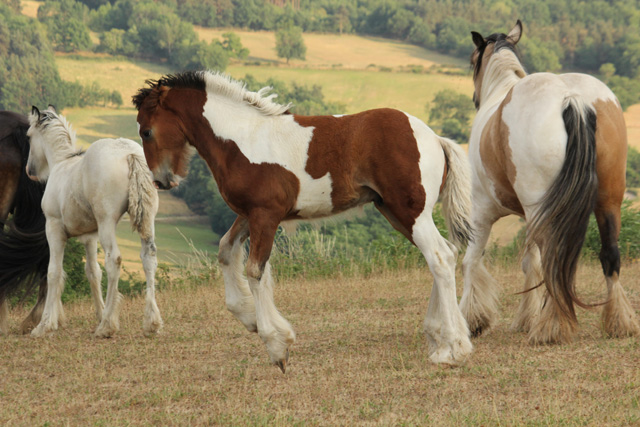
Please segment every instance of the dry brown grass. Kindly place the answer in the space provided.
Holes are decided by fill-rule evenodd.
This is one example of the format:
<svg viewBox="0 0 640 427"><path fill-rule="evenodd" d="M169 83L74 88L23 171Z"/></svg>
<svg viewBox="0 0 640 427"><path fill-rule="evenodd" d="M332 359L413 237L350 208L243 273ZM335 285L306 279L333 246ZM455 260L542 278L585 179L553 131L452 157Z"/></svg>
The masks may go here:
<svg viewBox="0 0 640 427"><path fill-rule="evenodd" d="M100 340L90 335L95 322L89 300L66 306L69 325L52 337L37 340L16 335L18 322L25 310L12 311L12 334L0 340L0 425L197 425L208 424L265 425L632 425L640 423L640 339L609 340L601 336L598 311L579 311L580 333L574 343L560 346L530 347L524 335L510 332L508 326L516 308L521 275L516 267L493 267L493 272L505 286L501 299L502 318L493 331L475 341L475 351L464 367L454 368L433 365L428 361L426 343L421 330L431 278L425 270L400 271L369 278L279 282L276 291L277 303L298 333L286 375L271 365L258 336L249 333L224 309L222 284L219 279L207 287L163 290L157 297L166 325L159 337L144 339L141 329L143 300L125 300L122 313L122 330L114 339ZM581 296L593 301L602 296L604 285L598 265L582 267L579 274ZM622 269L634 308L640 307L639 264Z"/></svg>
<svg viewBox="0 0 640 427"><path fill-rule="evenodd" d="M635 104L637 105L630 106L624 114L627 127L629 145L637 149L640 149L640 104Z"/></svg>
<svg viewBox="0 0 640 427"><path fill-rule="evenodd" d="M352 34L331 34L303 33L303 39L307 49L304 61L292 59L289 66L294 67L364 69L372 65L395 68L413 65L418 65L427 69L432 66L442 64L453 65L457 67L468 67L468 60L445 55L403 42L379 37L371 37ZM247 31L234 28L225 29L200 27L196 26L196 31L200 38L208 42L215 40L223 41L222 33L233 32L239 36L244 47L250 50L249 61L261 61L284 64L285 60L277 57L276 48L275 33L266 31Z"/></svg>

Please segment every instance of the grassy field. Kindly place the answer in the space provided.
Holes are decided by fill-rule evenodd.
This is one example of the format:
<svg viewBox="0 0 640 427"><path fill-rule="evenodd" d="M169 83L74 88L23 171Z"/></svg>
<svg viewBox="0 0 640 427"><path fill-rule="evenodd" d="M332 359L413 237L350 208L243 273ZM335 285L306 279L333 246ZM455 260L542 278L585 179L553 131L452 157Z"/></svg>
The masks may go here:
<svg viewBox="0 0 640 427"><path fill-rule="evenodd" d="M11 313L12 332L1 340L0 352L0 425L435 425L620 426L640 424L640 338L606 340L599 329L599 312L579 310L580 332L574 343L568 345L531 347L525 335L508 330L519 298L521 274L516 267L494 267L490 269L504 286L501 298L501 321L486 335L474 341L475 350L463 367L453 368L433 365L428 360L426 340L421 330L432 278L426 270L393 271L379 276L276 283L276 301L283 314L291 321L297 333L286 375L270 364L264 347L257 336L250 333L224 309L223 285L219 277L207 286L161 289L157 299L166 325L157 338L145 338L142 333L143 298L124 299L120 331L113 339L101 340L91 336L96 321L89 300L66 305L68 325L54 335L40 340L17 334L17 325L27 311L18 309ZM579 294L589 301L602 300L605 286L599 265L583 266L579 272ZM640 264L623 265L622 273L634 307L640 307L640 287L636 278L640 273Z"/></svg>
<svg viewBox="0 0 640 427"><path fill-rule="evenodd" d="M307 51L304 60L292 59L289 64L290 67L344 69L366 69L373 66L394 68L412 65L422 66L426 69L434 65L443 65L457 67L468 67L468 61L441 54L412 45L397 41L375 37L366 37L350 34L323 34L305 33L303 37ZM239 36L244 47L248 48L250 52L247 61L258 61L284 65L286 60L277 57L275 46L275 36L274 32L258 31L244 31L233 28L225 29L196 27L197 32L202 40L209 42L213 40L223 41L222 33L233 32Z"/></svg>

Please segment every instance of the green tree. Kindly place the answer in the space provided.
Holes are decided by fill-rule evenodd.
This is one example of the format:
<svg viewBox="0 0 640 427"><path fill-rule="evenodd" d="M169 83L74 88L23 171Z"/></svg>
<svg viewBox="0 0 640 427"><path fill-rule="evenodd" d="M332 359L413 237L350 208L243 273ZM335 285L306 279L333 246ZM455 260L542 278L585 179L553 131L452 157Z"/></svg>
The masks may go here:
<svg viewBox="0 0 640 427"><path fill-rule="evenodd" d="M223 40L222 45L224 49L232 58L245 59L249 56L249 50L242 45L240 37L236 34L232 32L227 32L222 34Z"/></svg>
<svg viewBox="0 0 640 427"><path fill-rule="evenodd" d="M474 112L473 102L470 97L459 93L450 89L447 89L437 92L431 104L427 104L426 109L430 111L429 120L431 125L439 127L439 133L443 136L456 140L459 143L466 143L469 139L471 118Z"/></svg>
<svg viewBox="0 0 640 427"><path fill-rule="evenodd" d="M613 64L609 63L605 63L599 68L599 72L602 77L602 80L606 83L608 83L613 76L615 75L616 71L615 67Z"/></svg>
<svg viewBox="0 0 640 427"><path fill-rule="evenodd" d="M561 68L559 57L553 46L551 44L543 42L534 37L530 37L528 38L523 38L518 45L521 49L522 53L522 61L525 68L528 72L558 72Z"/></svg>
<svg viewBox="0 0 640 427"><path fill-rule="evenodd" d="M92 43L89 34L89 30L85 22L85 18L88 14L88 10L86 6L73 0L47 0L38 10L38 19L47 27L49 35L55 48L62 51L71 52L78 50L86 50L92 47Z"/></svg>
<svg viewBox="0 0 640 427"><path fill-rule="evenodd" d="M276 32L276 49L278 57L285 58L288 64L290 59L298 59L305 60L306 48L302 35L302 29L299 27L293 26L288 28L282 28Z"/></svg>

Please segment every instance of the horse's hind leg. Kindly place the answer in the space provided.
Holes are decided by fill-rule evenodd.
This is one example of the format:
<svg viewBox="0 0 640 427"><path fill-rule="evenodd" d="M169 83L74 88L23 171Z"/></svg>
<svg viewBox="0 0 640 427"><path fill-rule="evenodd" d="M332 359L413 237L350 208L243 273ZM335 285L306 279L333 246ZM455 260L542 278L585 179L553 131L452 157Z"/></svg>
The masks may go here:
<svg viewBox="0 0 640 427"><path fill-rule="evenodd" d="M150 237L146 238L141 238L141 257L146 279L145 314L144 313L143 329L146 334L153 334L159 331L163 324L159 309L155 297L155 276L157 268L157 251L154 239L154 233L152 232Z"/></svg>
<svg viewBox="0 0 640 427"><path fill-rule="evenodd" d="M238 217L230 229L223 237L220 241L218 259L223 274L225 286L225 296L227 309L251 332L257 332L257 328L256 311L253 296L248 282L243 273L244 268L245 254L243 248L243 244L249 234L248 220Z"/></svg>
<svg viewBox="0 0 640 427"><path fill-rule="evenodd" d="M515 317L511 325L512 330L528 333L540 314L542 308L544 288L542 284L543 278L540 250L536 244L531 242L526 245L525 251L522 262L522 267L525 277L524 288L520 303Z"/></svg>
<svg viewBox="0 0 640 427"><path fill-rule="evenodd" d="M43 312L46 298L47 294L47 281L43 278L40 283L36 303L32 309L29 314L23 321L20 326L20 330L22 334L27 334L32 331L35 326L40 322Z"/></svg>
<svg viewBox="0 0 640 427"><path fill-rule="evenodd" d="M605 209L598 206L595 211L601 239L601 245L600 260L606 280L608 291L608 297L602 313L602 322L605 333L613 337L635 336L640 334L640 327L637 317L626 296L623 288L619 281L620 263L620 252L617 244L620 228L620 207Z"/></svg>
<svg viewBox="0 0 640 427"><path fill-rule="evenodd" d="M429 344L430 359L435 363L459 364L463 362L472 350L467 324L457 304L455 274L457 249L440 235L429 213L424 213L417 219L413 229L413 239L416 245L422 252L434 277L434 284L432 290L424 325Z"/></svg>
<svg viewBox="0 0 640 427"><path fill-rule="evenodd" d="M102 272L97 260L97 235L91 235L84 238L83 241L85 248L86 261L85 264L85 273L90 285L91 293L94 305L96 317L99 323L101 321L105 305L103 300L101 284L102 276Z"/></svg>
<svg viewBox="0 0 640 427"><path fill-rule="evenodd" d="M498 317L498 298L497 283L487 270L483 262L483 255L490 233L491 228L495 220L494 217L487 217L487 209L477 209L474 211L473 224L475 233L473 241L469 243L463 262L464 288L462 297L460 301L460 309L469 326L472 336L478 336L491 327Z"/></svg>
<svg viewBox="0 0 640 427"><path fill-rule="evenodd" d="M118 284L122 259L115 237L116 225L115 221L102 221L99 225L99 236L102 247L105 253L105 267L108 279L108 284L105 307L101 321L95 332L95 336L109 338L119 330L119 313L122 297L118 290Z"/></svg>

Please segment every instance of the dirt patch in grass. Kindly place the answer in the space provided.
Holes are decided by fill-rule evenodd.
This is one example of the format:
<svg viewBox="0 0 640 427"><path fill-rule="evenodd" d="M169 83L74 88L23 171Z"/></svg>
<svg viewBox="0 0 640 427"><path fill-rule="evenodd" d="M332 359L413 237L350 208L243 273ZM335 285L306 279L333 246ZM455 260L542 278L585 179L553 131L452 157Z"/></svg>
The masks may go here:
<svg viewBox="0 0 640 427"><path fill-rule="evenodd" d="M38 340L17 335L17 323L27 313L23 308L11 311L11 334L1 338L0 355L0 423L23 425L150 425L200 425L205 424L256 425L637 425L640 421L640 340L636 338L610 340L603 337L599 327L599 310L579 311L580 333L574 342L567 345L531 347L523 334L510 332L509 325L518 302L522 276L516 266L491 268L502 286L500 322L486 335L474 340L475 350L465 365L456 369L430 364L422 324L432 280L426 270L397 271L373 277L278 282L275 292L277 304L298 333L286 375L270 364L264 347L257 335L250 333L224 309L223 284L218 280L208 286L163 290L157 297L166 325L159 336L149 339L142 335L143 298L125 299L122 310L121 331L111 340L98 340L91 335L96 323L89 300L67 305L68 326L53 336ZM605 285L598 265L587 265L580 268L578 292L588 301L602 300ZM623 277L634 308L640 308L639 265L623 266Z"/></svg>

